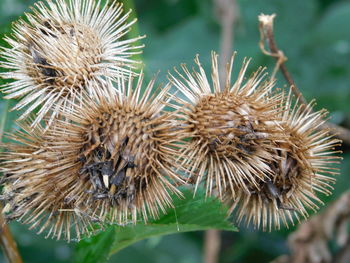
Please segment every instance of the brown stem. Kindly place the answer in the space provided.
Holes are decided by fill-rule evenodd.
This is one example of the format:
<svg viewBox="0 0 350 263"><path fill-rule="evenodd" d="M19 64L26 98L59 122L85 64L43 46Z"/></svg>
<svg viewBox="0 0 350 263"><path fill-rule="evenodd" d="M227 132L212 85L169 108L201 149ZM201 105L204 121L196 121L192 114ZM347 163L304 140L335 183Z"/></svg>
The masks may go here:
<svg viewBox="0 0 350 263"><path fill-rule="evenodd" d="M225 69L226 65L230 60L232 53L234 37L234 23L236 22L238 14L238 7L235 0L214 0L216 14L221 25L221 41L220 52L220 70L219 74L220 78L221 88L224 89L225 77L225 73L226 73Z"/></svg>
<svg viewBox="0 0 350 263"><path fill-rule="evenodd" d="M0 203L0 243L7 258L9 262L10 263L21 263L23 262L18 250L16 243L13 238L10 230L3 217L2 212L2 206Z"/></svg>
<svg viewBox="0 0 350 263"><path fill-rule="evenodd" d="M220 231L215 229L211 229L213 230L207 230L205 233L205 245L204 249L205 253L204 257L205 259L204 263L217 263L219 258L219 254L221 243Z"/></svg>
<svg viewBox="0 0 350 263"><path fill-rule="evenodd" d="M276 16L275 14L269 15L265 15L263 14L259 16L259 24L260 36L261 36L260 40L259 45L263 53L270 56L274 57L277 61L276 66L274 70L271 78L275 79L276 73L279 69L290 86L293 92L296 96L300 98L301 103L307 104L305 99L299 90L296 86L294 81L286 67L285 62L287 58L282 51L278 49L277 44L274 37L273 26L273 20ZM265 49L265 41L267 41L270 51L270 52Z"/></svg>
<svg viewBox="0 0 350 263"><path fill-rule="evenodd" d="M238 14L236 0L214 0L214 5L217 16L221 25L221 45L220 58L219 75L222 91L225 87L225 67L229 60L232 55L234 32L234 24L236 20ZM219 259L219 255L221 243L220 235L221 231L213 229L214 230L208 230L205 232L205 236L204 253L205 263L217 263Z"/></svg>
<svg viewBox="0 0 350 263"><path fill-rule="evenodd" d="M299 98L299 101L303 104L307 104L307 102L300 91L296 86L294 81L285 64L287 58L282 51L278 49L277 44L275 40L273 29L273 21L276 15L274 14L268 15L260 14L259 19L260 40L259 44L260 48L264 54L274 57L277 61L271 78L274 79L276 74L279 69L290 86L294 95ZM328 122L323 125L323 127L329 129L331 132L345 143L350 145L350 130L332 123ZM265 49L265 42L267 42L270 51Z"/></svg>
<svg viewBox="0 0 350 263"><path fill-rule="evenodd" d="M350 261L350 250L349 235L347 230L350 219L350 191L346 191L336 200L329 204L329 206L320 213L313 216L299 225L297 229L288 236L288 244L290 251L290 255L282 255L271 263L318 263L322 262L333 263L345 263ZM331 240L335 241L340 250L336 254L332 253L332 249L329 245Z"/></svg>

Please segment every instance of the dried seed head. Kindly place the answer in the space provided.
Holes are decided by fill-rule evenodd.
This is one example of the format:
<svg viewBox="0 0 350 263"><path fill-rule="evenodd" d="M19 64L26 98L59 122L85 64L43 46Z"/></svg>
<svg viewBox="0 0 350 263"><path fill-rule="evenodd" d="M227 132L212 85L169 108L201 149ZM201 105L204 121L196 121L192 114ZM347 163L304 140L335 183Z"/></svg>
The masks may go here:
<svg viewBox="0 0 350 263"><path fill-rule="evenodd" d="M58 239L63 238L70 240L72 239L71 228L75 231L77 238L80 239L82 234L90 234L87 230L92 228L93 221L91 217L86 216L83 210L90 209L85 207L83 202L84 194L83 190L87 183L72 175L78 170L69 160L76 158L70 151L60 152L55 149L57 143L53 143L46 141L47 137L41 137L43 133L43 129L38 126L33 130L30 130L29 124L22 126L23 130L10 135L10 138L16 143L9 143L2 145L7 151L0 154L1 166L1 170L4 174L2 180L4 184L3 190L1 198L7 203L3 211L5 219L10 220L18 220L26 224L30 225L30 229L38 228L38 233L46 232L47 237L52 236ZM74 202L69 197L77 198ZM66 142L62 141L61 144Z"/></svg>
<svg viewBox="0 0 350 263"><path fill-rule="evenodd" d="M139 53L142 46L132 46L140 37L122 40L134 22L127 23L129 13L123 15L122 4L107 2L101 7L93 0L59 0L53 1L47 0L46 3L40 2L36 4L32 14L26 14L28 22L21 20L14 24L14 33L12 38L5 38L11 48L3 48L2 54L7 61L2 62L1 66L12 71L0 74L3 78L15 79L15 81L5 86L2 91L8 94L7 99L24 97L13 109L20 109L29 106L20 119L25 119L37 106L42 105L33 126L37 124L52 107L56 103L59 107L70 102L84 90L88 89L87 80L101 81L130 74L135 62L129 56ZM58 113L54 109L53 114Z"/></svg>
<svg viewBox="0 0 350 263"><path fill-rule="evenodd" d="M64 113L65 120L55 120L46 132L43 139L37 140L28 135L30 139L25 146L6 146L10 150L1 157L5 162L2 169L10 186L3 196L15 196L8 201L11 205L10 214L18 214L22 220L26 215L29 219L25 222L35 226L42 222L42 229L49 228L50 234L59 238L65 233L65 238L70 239L70 228L74 220L84 220L85 224L75 224L77 233L86 232L86 226L92 221L123 224L136 221L142 217L147 222L148 216L157 217L159 212L172 205L170 191L180 194L173 182L181 183L182 179L172 171L177 149L176 140L182 136L174 127L172 113L160 114L166 104L169 85L152 95L154 80L149 83L141 96L142 77L139 77L135 91L132 90L132 79L127 83L120 81L121 92L117 93L105 88L104 92L93 94L94 100L86 96L75 107ZM14 139L21 142L18 135ZM67 219L63 220L63 214ZM35 193L35 197L30 197Z"/></svg>
<svg viewBox="0 0 350 263"><path fill-rule="evenodd" d="M274 96L271 91L274 83L269 81L264 81L264 76L262 68L252 75L248 80L244 81L244 77L249 61L244 62L236 81L232 86L230 80L234 56L227 68L225 88L221 90L219 81L217 59L217 55L212 53L212 84L210 84L197 56L195 61L199 68L199 72L190 73L186 66L182 66L185 76L178 72L179 77L170 76L170 81L186 96L189 102L178 98L178 104L184 104L184 107L179 107L184 128L191 139L182 149L182 164L187 170L192 175L197 187L201 181L205 180L208 195L218 192L220 199L227 187L231 189L230 194L234 197L237 188L249 191L247 185L254 185L258 189L258 181L265 180L272 171L268 164L273 157L272 153L276 148L276 141L284 139L279 128L275 125L270 125L278 114L281 96Z"/></svg>
<svg viewBox="0 0 350 263"><path fill-rule="evenodd" d="M234 201L230 196L226 197L229 202L233 203L232 210L236 208L239 222L244 220L247 224L252 223L257 228L262 227L263 230L275 228L280 229L281 222L288 227L288 222L294 223L294 217L300 222L300 216L306 218L310 209L314 211L318 209L318 205L323 203L317 196L317 192L329 195L333 186L329 185L335 182L333 176L337 174L338 169L332 166L339 161L338 152L334 148L340 144L340 141L329 135L327 129L322 128L327 112L323 110L315 112L312 111L312 102L308 105L298 105L298 101L293 104L290 93L283 104L284 110L279 117L280 126L288 139L287 142L278 143L279 149L275 151L273 161L269 162L270 169L273 173L269 175L269 180L259 182L260 190L252 190L249 194L241 190L237 191L237 197Z"/></svg>

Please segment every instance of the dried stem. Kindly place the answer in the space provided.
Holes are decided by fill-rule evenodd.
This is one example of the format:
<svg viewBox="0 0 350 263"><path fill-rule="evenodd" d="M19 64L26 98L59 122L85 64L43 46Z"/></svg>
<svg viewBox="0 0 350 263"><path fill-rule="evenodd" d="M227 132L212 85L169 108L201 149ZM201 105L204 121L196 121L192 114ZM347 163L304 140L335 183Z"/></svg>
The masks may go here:
<svg viewBox="0 0 350 263"><path fill-rule="evenodd" d="M237 18L237 7L236 0L214 0L214 5L217 17L221 25L221 44L219 74L221 86L221 89L224 89L225 77L225 71L226 65L229 61L232 54L234 34L234 24ZM205 236L205 242L204 253L205 263L217 263L219 259L219 255L221 243L221 239L220 237L221 231L213 229L206 231Z"/></svg>
<svg viewBox="0 0 350 263"><path fill-rule="evenodd" d="M2 212L3 208L1 202L0 204L0 244L7 258L9 263L21 263L23 262L19 253L16 243L13 238L10 230L3 216ZM0 123L0 142L2 139L6 118L9 106L9 101L7 100L3 102L5 105L2 116L3 116Z"/></svg>
<svg viewBox="0 0 350 263"><path fill-rule="evenodd" d="M238 6L235 0L214 0L215 8L215 12L221 25L221 36L220 59L220 63L219 68L221 69L219 73L220 77L220 81L222 89L224 88L225 78L225 69L226 65L229 61L232 55L233 44L234 40L234 23L236 22L238 15Z"/></svg>
<svg viewBox="0 0 350 263"><path fill-rule="evenodd" d="M288 243L291 253L290 255L283 255L273 261L273 263L317 263L321 262L326 263L347 263L350 259L350 242L349 235L347 230L350 219L350 191L347 191L338 199L332 203L322 212L312 217L308 220L299 225L296 231L291 234L288 239ZM331 240L334 240L338 246L338 251L332 254L332 250L329 246Z"/></svg>
<svg viewBox="0 0 350 263"><path fill-rule="evenodd" d="M294 81L285 64L287 58L282 51L278 49L275 39L273 29L273 21L276 15L275 14L267 15L262 14L259 16L259 20L260 40L259 45L263 53L269 56L274 57L277 61L273 72L271 78L274 79L276 74L279 69L282 73L287 82L290 86L295 96L298 97L300 102L307 105L307 102L300 91L296 86ZM327 128L346 144L350 145L350 130L332 123L328 122L324 124L323 128ZM266 50L265 45L266 41L270 51Z"/></svg>
<svg viewBox="0 0 350 263"><path fill-rule="evenodd" d="M3 217L2 212L2 206L0 203L0 243L7 258L9 263L21 263L23 262L19 253L16 243L13 238L10 230Z"/></svg>
<svg viewBox="0 0 350 263"><path fill-rule="evenodd" d="M205 259L204 263L217 263L219 259L219 254L221 242L220 231L215 229L211 229L213 230L207 230L205 233L205 248L204 246L205 253L204 257Z"/></svg>

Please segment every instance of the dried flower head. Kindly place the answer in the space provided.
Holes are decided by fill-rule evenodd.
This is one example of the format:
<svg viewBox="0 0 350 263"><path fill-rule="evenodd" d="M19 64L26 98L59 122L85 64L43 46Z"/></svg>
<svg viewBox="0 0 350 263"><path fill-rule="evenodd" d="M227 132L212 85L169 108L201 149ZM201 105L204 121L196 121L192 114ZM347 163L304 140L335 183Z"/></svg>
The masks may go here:
<svg viewBox="0 0 350 263"><path fill-rule="evenodd" d="M37 124L56 103L56 109L70 102L84 90L88 90L87 82L91 80L100 81L117 77L123 75L128 76L134 67L134 61L129 57L140 52L141 46L133 46L141 37L129 39L125 38L135 20L129 23L127 21L129 13L123 14L122 4L108 1L100 8L100 1L90 0L57 0L53 1L47 0L46 3L40 2L36 3L32 14L26 14L28 22L22 19L15 23L13 37L5 38L11 48L3 48L2 56L7 60L0 65L11 71L0 74L2 77L16 80L3 87L2 91L9 94L4 98L24 98L13 108L17 110L29 106L19 119L24 119L40 105L42 106L33 125ZM57 110L52 110L53 114L57 114Z"/></svg>
<svg viewBox="0 0 350 263"><path fill-rule="evenodd" d="M172 205L170 193L180 194L174 184L184 182L173 170L177 149L177 140L181 137L180 130L174 128L173 112L160 114L169 99L167 94L169 85L153 93L154 79L149 83L142 96L142 75L138 80L135 90L132 89L133 77L127 82L119 80L120 93L110 89L97 89L92 99L86 96L72 108L64 112L64 120L55 120L41 139L39 130L32 135L25 135L30 139L23 141L17 134L14 139L25 144L24 146L8 145L8 151L2 155L6 186L3 196L8 197L9 213L19 217L21 221L32 224L33 226L42 225L42 229L49 228L49 234L60 238L63 232L67 240L71 237L70 228L73 224L80 238L80 232L86 232L86 226L92 221L123 224L136 221L142 217L147 222L148 216L157 217L160 211ZM78 219L85 223L81 224L75 223Z"/></svg>
<svg viewBox="0 0 350 263"><path fill-rule="evenodd" d="M234 201L228 194L227 200L233 204L232 211L236 208L237 212L238 221L245 221L247 224L252 223L257 228L262 227L263 230L275 228L280 229L281 222L288 227L288 222L294 223L294 217L300 222L300 216L306 218L310 209L314 211L319 208L317 204L322 204L322 201L317 197L317 193L330 194L333 188L330 184L335 183L334 175L336 175L338 169L332 165L338 163L340 158L336 155L340 152L334 149L341 144L339 140L328 134L329 130L323 127L327 113L325 110L313 112L313 102L307 105L299 105L297 101L293 103L291 92L283 102L284 110L279 117L278 121L282 130L288 140L282 143L278 143L279 149L275 150L273 161L267 163L273 173L269 175L269 179L259 181L259 190L251 189L250 194L242 190L237 191L237 197Z"/></svg>
<svg viewBox="0 0 350 263"><path fill-rule="evenodd" d="M277 142L283 139L277 126L273 124L276 117L279 113L281 96L272 94L271 90L274 84L270 81L264 81L265 74L261 68L245 81L244 80L249 61L245 60L236 81L231 85L231 77L234 55L228 65L224 90L220 88L217 59L217 55L212 53L212 84L208 81L207 76L197 57L195 61L199 69L191 74L184 64L182 68L185 75L177 71L179 77L170 75L171 82L182 92L186 99L177 98L177 102L184 107L173 106L179 110L182 121L182 126L191 139L182 147L182 164L192 176L197 188L201 181L205 181L207 195L218 194L221 199L227 187L231 189L230 193L234 199L237 188L249 192L248 184L259 190L259 181L268 179L272 171L268 164L273 157L272 153L277 149Z"/></svg>
<svg viewBox="0 0 350 263"><path fill-rule="evenodd" d="M18 220L25 224L30 225L30 229L38 228L38 234L47 231L46 237L52 236L58 239L63 238L71 240L71 228L75 231L77 238L80 239L82 234L90 234L89 229L93 229L92 223L99 223L91 217L86 215L84 211L79 209L79 203L74 203L69 200L69 196L78 196L81 203L85 195L84 190L87 184L76 176L72 176L76 171L76 167L69 161L75 157L73 152L65 151L59 152L60 148L58 140L51 143L52 138L46 136L42 137L43 129L38 126L33 130L31 130L29 124L22 125L23 131L18 131L10 136L13 142L2 145L7 151L0 154L1 163L1 170L4 174L2 180L4 184L1 199L7 203L2 211L6 220ZM75 145L73 141L62 141L61 144Z"/></svg>

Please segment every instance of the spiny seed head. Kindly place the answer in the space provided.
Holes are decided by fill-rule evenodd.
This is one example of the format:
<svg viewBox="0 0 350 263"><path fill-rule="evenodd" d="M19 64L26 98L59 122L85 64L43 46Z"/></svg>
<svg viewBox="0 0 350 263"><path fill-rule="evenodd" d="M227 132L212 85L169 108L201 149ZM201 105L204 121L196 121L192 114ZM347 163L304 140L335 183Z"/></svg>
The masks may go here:
<svg viewBox="0 0 350 263"><path fill-rule="evenodd" d="M182 178L173 172L177 149L177 140L182 136L179 130L175 129L172 112L160 114L168 99L167 95L169 85L151 95L153 91L154 79L149 84L141 96L142 78L141 75L133 92L133 78L127 83L123 80L119 81L120 93L108 88L102 93L95 93L92 99L86 96L74 107L64 112L64 120L55 120L45 133L43 138L37 139L33 136L40 134L39 130L33 135L25 135L31 139L24 141L24 146L11 145L7 146L9 150L2 156L5 181L8 186L3 195L8 198L9 214L18 215L21 220L34 226L41 224L43 229L49 228L49 234L60 238L63 234L67 240L71 238L70 228L74 225L78 240L81 233L87 232L86 226L92 222L125 224L142 218L147 222L148 216L157 217L160 211L173 204L169 192L181 193L175 188L175 183L183 183ZM14 140L23 142L18 135Z"/></svg>
<svg viewBox="0 0 350 263"><path fill-rule="evenodd" d="M259 189L257 190L251 184L249 193L242 190L237 191L237 198L233 200L228 194L227 201L232 204L231 210L236 209L236 213L238 217L238 221L245 221L246 224L252 223L257 228L262 227L263 230L275 228L280 229L281 222L288 227L288 222L294 223L294 217L300 222L300 216L304 218L308 217L308 210L316 211L322 202L317 196L318 192L329 195L333 189L331 185L335 182L333 176L337 174L337 169L332 165L339 162L338 152L334 148L340 144L339 140L328 134L329 130L323 127L327 113L325 110L313 112L313 103L306 105L299 105L297 101L293 103L290 93L282 104L284 109L278 118L279 124L288 141L278 143L278 149L275 150L274 156L268 164L272 172L268 179L259 181Z"/></svg>
<svg viewBox="0 0 350 263"><path fill-rule="evenodd" d="M209 83L207 76L197 57L195 61L199 69L191 74L186 67L182 66L185 76L178 72L179 77L170 75L171 82L182 92L186 99L177 99L178 104L184 104L184 107L178 107L179 113L184 130L191 139L183 146L181 155L182 161L181 163L192 176L197 187L201 181L205 181L207 194L210 195L218 193L221 199L227 187L231 189L230 193L234 198L237 188L249 192L247 185L254 185L258 189L260 180L265 180L272 171L268 164L273 157L272 152L276 149L277 141L284 141L279 128L273 124L280 110L280 95L274 95L271 91L274 83L270 81L264 81L263 69L259 70L245 81L244 79L249 61L245 60L236 81L231 85L231 76L234 56L228 65L226 75L226 81L223 91L220 87L217 60L217 55L212 53L212 66L211 83Z"/></svg>
<svg viewBox="0 0 350 263"><path fill-rule="evenodd" d="M75 158L74 154L68 151L64 152L59 152L57 148L58 140L51 142L47 136L41 137L44 131L39 125L32 131L29 125L22 125L23 131L18 131L9 137L14 141L1 146L7 151L1 153L0 158L2 162L1 167L3 174L2 180L4 184L1 199L7 203L2 211L6 220L17 220L29 225L31 229L37 228L39 234L46 231L46 237L52 236L58 239L63 238L72 240L71 229L75 232L78 239L80 239L82 234L90 234L89 229L93 229L91 224L98 223L85 213L89 208L84 206L83 200L85 195L84 189L87 183L75 176L71 176L77 172L73 164L68 161ZM69 145L69 138L62 138L67 140L61 142ZM79 197L78 200L70 200L70 196Z"/></svg>
<svg viewBox="0 0 350 263"><path fill-rule="evenodd" d="M124 39L134 21L127 23L129 13L123 14L122 4L108 1L100 8L100 1L90 0L57 0L53 1L48 0L44 3L40 2L36 3L32 14L26 14L28 22L21 19L15 23L13 36L5 38L11 48L3 48L2 55L6 60L0 64L11 71L0 74L2 77L16 80L3 87L2 91L9 94L5 98L23 98L13 109L20 109L29 106L20 119L24 119L40 105L42 106L32 126L36 125L55 104L59 107L70 102L84 90L88 90L87 82L91 80L98 81L115 78L122 75L128 76L134 67L134 62L129 56L139 53L142 46L133 46L141 37L130 39Z"/></svg>

